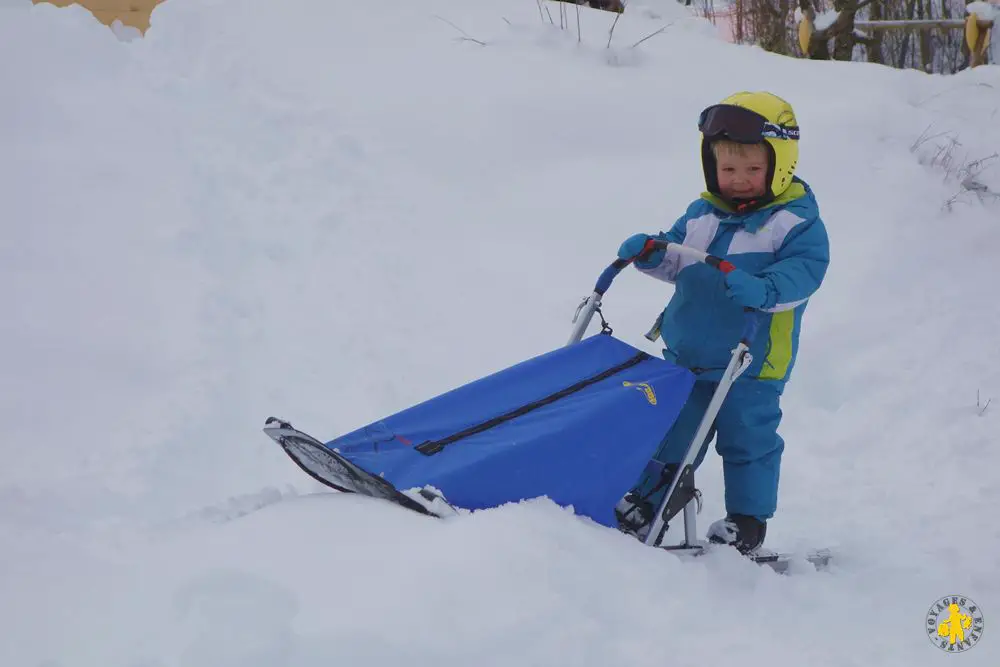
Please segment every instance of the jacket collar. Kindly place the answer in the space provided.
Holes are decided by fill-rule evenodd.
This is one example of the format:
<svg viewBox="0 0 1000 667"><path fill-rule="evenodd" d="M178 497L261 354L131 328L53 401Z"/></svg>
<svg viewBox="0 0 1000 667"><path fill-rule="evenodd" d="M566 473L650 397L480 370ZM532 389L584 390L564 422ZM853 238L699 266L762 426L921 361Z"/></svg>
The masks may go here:
<svg viewBox="0 0 1000 667"><path fill-rule="evenodd" d="M701 198L711 204L716 211L721 224L735 224L741 226L751 233L755 233L763 226L773 213L775 209L807 195L807 189L804 183L797 178L793 178L792 184L779 196L763 207L746 214L740 214L734 211L723 199L709 192L703 192Z"/></svg>

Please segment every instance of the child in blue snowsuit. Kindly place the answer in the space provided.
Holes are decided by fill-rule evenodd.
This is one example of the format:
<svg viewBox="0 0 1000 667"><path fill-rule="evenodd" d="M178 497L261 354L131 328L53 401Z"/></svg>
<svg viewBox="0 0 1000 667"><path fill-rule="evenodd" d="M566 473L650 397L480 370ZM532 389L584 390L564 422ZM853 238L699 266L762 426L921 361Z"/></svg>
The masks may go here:
<svg viewBox="0 0 1000 667"><path fill-rule="evenodd" d="M707 190L667 232L653 236L637 233L620 246L618 257L633 261L639 271L675 285L674 293L657 321L665 358L692 370L697 378L689 399L638 481L615 507L620 529L644 539L654 514L695 432L743 330L747 309L754 309L761 319L756 339L751 344L752 363L733 384L693 465L698 468L714 435L723 463L726 517L712 524L708 531L709 541L730 544L746 554L758 549L764 541L767 520L775 514L783 440L777 432L782 413L778 402L795 364L803 315L808 300L822 284L829 262L828 236L810 187L793 174L797 163L799 130L792 107L781 98L766 92L741 92L703 111L698 125L702 133L702 160ZM727 274L671 250L643 254L644 245L651 237L683 244L727 260L737 268Z"/></svg>

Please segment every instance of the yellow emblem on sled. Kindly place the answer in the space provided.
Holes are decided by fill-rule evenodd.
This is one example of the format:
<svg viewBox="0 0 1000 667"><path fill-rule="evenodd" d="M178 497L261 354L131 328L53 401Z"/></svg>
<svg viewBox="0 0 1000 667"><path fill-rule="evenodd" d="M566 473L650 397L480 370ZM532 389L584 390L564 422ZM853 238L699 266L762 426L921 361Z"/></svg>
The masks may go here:
<svg viewBox="0 0 1000 667"><path fill-rule="evenodd" d="M643 392L648 402L652 405L657 405L657 400L655 394L651 386L647 383L632 383L627 381L623 381L623 386L628 387L634 387Z"/></svg>

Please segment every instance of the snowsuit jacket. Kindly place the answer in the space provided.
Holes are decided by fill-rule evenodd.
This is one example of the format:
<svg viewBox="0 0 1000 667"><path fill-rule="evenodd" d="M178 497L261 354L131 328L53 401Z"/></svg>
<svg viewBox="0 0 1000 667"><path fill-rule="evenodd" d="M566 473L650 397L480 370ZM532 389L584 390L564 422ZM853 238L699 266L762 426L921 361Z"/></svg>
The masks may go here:
<svg viewBox="0 0 1000 667"><path fill-rule="evenodd" d="M774 381L781 389L790 377L797 356L802 318L810 296L820 287L829 265L829 241L813 191L797 176L787 190L770 205L746 214L735 214L723 201L707 192L690 205L669 231L658 234L659 239L680 243L728 260L733 265L768 281L769 300L762 310L758 334L751 346L752 363L740 378ZM675 292L657 321L665 347L664 357L694 371L700 380L719 380L744 327L745 314L741 306L728 298L722 272L668 249L657 264L635 267L642 272L675 285Z"/></svg>

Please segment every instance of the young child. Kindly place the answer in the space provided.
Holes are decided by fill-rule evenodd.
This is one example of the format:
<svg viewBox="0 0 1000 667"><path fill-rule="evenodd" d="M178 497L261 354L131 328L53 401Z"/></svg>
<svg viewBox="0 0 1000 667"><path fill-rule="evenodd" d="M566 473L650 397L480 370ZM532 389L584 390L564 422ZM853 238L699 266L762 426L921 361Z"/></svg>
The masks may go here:
<svg viewBox="0 0 1000 667"><path fill-rule="evenodd" d="M707 532L710 542L731 544L745 554L758 549L765 539L766 523L776 511L780 462L785 442L777 432L782 413L778 402L795 364L802 318L808 300L821 285L829 263L828 237L810 187L794 174L798 158L799 131L793 109L785 100L766 92L740 92L702 111L698 126L703 135L701 155L707 190L667 232L656 235L636 234L622 243L617 256L633 260L637 270L676 286L656 325L665 345L664 357L695 372L697 380L689 399L636 484L615 507L620 529L644 539L657 508L695 432L742 332L747 307L761 312L759 332L750 349L752 363L732 386L693 465L700 467L713 436L723 463L726 517L712 524ZM738 268L727 274L667 249L639 259L646 241L652 237L690 246L727 260Z"/></svg>

